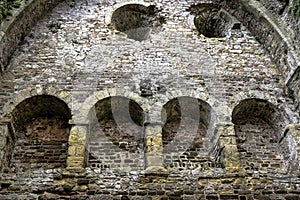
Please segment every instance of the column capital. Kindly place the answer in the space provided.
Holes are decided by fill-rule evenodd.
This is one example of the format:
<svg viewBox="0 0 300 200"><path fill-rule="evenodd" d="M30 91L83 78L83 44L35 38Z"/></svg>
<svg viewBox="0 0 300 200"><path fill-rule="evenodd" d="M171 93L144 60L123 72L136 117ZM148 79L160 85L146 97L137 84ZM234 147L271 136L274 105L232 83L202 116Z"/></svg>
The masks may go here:
<svg viewBox="0 0 300 200"><path fill-rule="evenodd" d="M233 123L229 122L220 122L222 123L218 123L216 126L217 129L219 133L220 137L228 137L235 136L234 125Z"/></svg>
<svg viewBox="0 0 300 200"><path fill-rule="evenodd" d="M160 121L148 121L144 122L144 127L148 127L151 126L149 127L153 126L151 127L158 126L163 127L164 123Z"/></svg>
<svg viewBox="0 0 300 200"><path fill-rule="evenodd" d="M285 131L285 135L287 132L291 132L289 133L294 137L300 137L300 124L288 124L287 126L286 124Z"/></svg>
<svg viewBox="0 0 300 200"><path fill-rule="evenodd" d="M223 121L219 122L215 125L218 127L220 126L225 127L234 126L235 124L229 121L224 121L222 122Z"/></svg>

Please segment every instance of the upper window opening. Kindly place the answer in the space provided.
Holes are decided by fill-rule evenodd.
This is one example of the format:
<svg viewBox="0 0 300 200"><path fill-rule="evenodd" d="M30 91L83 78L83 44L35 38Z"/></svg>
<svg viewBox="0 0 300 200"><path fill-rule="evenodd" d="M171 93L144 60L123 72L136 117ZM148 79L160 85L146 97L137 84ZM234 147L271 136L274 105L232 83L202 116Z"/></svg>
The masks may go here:
<svg viewBox="0 0 300 200"><path fill-rule="evenodd" d="M231 16L218 5L209 3L203 3L190 7L189 11L195 16L194 20L194 24L198 32L206 37L211 38L219 38L226 37L230 30L230 29L240 27L239 23Z"/></svg>
<svg viewBox="0 0 300 200"><path fill-rule="evenodd" d="M158 16L158 11L154 5L151 5L147 7L142 5L136 4L129 4L119 8L113 13L111 21L113 27L117 30L126 34L128 38L133 39L137 41L142 41L148 38L150 33L154 31L164 22L163 18Z"/></svg>

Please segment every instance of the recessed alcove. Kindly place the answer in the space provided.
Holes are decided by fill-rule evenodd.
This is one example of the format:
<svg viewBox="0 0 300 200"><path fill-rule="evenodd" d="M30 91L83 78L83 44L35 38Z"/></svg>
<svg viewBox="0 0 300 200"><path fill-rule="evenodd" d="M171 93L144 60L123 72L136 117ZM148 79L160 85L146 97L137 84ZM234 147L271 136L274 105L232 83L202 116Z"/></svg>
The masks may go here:
<svg viewBox="0 0 300 200"><path fill-rule="evenodd" d="M150 33L156 30L164 22L163 18L158 16L158 11L154 5L146 6L138 4L129 4L121 7L115 10L111 18L111 25L117 30L126 34L128 38L133 39L137 41L142 41L148 38Z"/></svg>
<svg viewBox="0 0 300 200"><path fill-rule="evenodd" d="M200 167L203 169L220 166L215 161L214 154L212 153L215 149L217 145L214 141L214 135L215 113L209 104L199 99L188 97L179 97L169 101L164 107L162 114L164 124L162 132L164 161L167 168L190 169Z"/></svg>
<svg viewBox="0 0 300 200"><path fill-rule="evenodd" d="M229 34L231 29L239 29L240 27L240 23L228 13L224 10L222 9L220 5L215 4L211 3L202 3L190 7L189 10L194 16L194 24L199 34L201 34L209 38L220 38L225 37Z"/></svg>
<svg viewBox="0 0 300 200"><path fill-rule="evenodd" d="M286 169L285 163L281 148L285 148L279 143L283 136L283 128L282 128L284 121L278 109L272 104L265 100L257 99L247 99L240 102L233 111L232 116L232 120L235 125L235 131L237 138L237 145L241 161L242 164L249 174L257 173L266 174L273 174L284 173Z"/></svg>
<svg viewBox="0 0 300 200"><path fill-rule="evenodd" d="M14 139L11 157L10 167L13 172L18 172L43 168L42 169L64 168L66 165L68 146L68 141L70 126L68 122L71 117L70 111L66 103L56 97L48 95L39 95L26 99L18 104L12 112L11 130L12 138Z"/></svg>
<svg viewBox="0 0 300 200"><path fill-rule="evenodd" d="M144 165L143 161L144 149L143 125L144 119L144 113L140 106L134 101L124 97L114 96L98 101L89 113L90 123L89 135L87 141L87 149L89 154L88 157L88 166L92 168L108 169L143 169Z"/></svg>

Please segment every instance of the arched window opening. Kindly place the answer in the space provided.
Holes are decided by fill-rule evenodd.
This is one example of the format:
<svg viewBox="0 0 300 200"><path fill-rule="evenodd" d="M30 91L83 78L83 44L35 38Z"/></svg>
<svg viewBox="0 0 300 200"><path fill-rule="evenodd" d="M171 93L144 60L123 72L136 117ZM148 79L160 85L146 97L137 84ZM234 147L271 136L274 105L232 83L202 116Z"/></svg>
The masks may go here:
<svg viewBox="0 0 300 200"><path fill-rule="evenodd" d="M150 33L158 31L160 26L164 23L164 17L158 16L158 12L157 8L153 5L147 7L142 5L136 4L130 4L121 7L116 10L113 14L111 19L111 23L115 29L126 34L128 38L133 39L137 41L142 41L147 39Z"/></svg>
<svg viewBox="0 0 300 200"><path fill-rule="evenodd" d="M190 7L189 11L194 15L195 15L194 20L194 24L198 32L206 37L211 38L219 38L226 37L229 33L231 29L239 29L240 27L240 23L224 10L222 9L220 5L218 5L210 3L203 3Z"/></svg>
<svg viewBox="0 0 300 200"><path fill-rule="evenodd" d="M216 147L216 143L214 142L213 127L215 119L215 115L209 104L201 100L189 97L178 97L165 104L162 114L164 124L162 132L164 152L164 161L167 168L190 169L198 167L205 169L219 166L216 162L217 158L213 152Z"/></svg>
<svg viewBox="0 0 300 200"><path fill-rule="evenodd" d="M235 126L235 131L237 138L237 145L241 160L243 165L249 174L256 172L267 174L274 174L283 173L286 169L283 156L281 153L281 148L279 143L283 133L282 127L284 122L277 108L272 104L264 100L258 99L248 99L243 101L233 109L232 119Z"/></svg>
<svg viewBox="0 0 300 200"><path fill-rule="evenodd" d="M134 101L124 97L115 96L113 97L109 97L97 102L90 112L90 127L88 141L88 148L89 153L88 160L88 166L92 168L111 169L131 169L135 170L144 168L144 141L143 130L144 114L142 108Z"/></svg>
<svg viewBox="0 0 300 200"><path fill-rule="evenodd" d="M41 168L46 169L61 168L65 168L66 164L68 145L68 141L70 126L68 122L71 117L70 111L66 103L56 97L47 95L39 95L41 96L36 96L26 99L16 106L12 113L12 123L13 131L11 131L15 139L10 166L11 170L17 172L27 171L27 170L32 169L32 170Z"/></svg>

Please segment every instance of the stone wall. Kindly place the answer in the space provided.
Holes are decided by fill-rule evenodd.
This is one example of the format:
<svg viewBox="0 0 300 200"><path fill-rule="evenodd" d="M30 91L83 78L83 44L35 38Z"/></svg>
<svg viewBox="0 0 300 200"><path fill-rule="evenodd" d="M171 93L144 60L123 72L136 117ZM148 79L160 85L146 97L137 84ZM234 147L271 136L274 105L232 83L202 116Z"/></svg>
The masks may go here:
<svg viewBox="0 0 300 200"><path fill-rule="evenodd" d="M19 9L13 11L13 15L6 18L5 20L1 21L1 25L0 44L1 44L0 49L0 59L1 57L0 64L1 68L0 69L1 74L6 70L7 66L12 55L15 50L19 44L24 38L39 19L49 10L54 6L58 4L61 1L53 0L48 1L44 0L35 1L31 0L29 1L22 1Z"/></svg>
<svg viewBox="0 0 300 200"><path fill-rule="evenodd" d="M291 45L285 26L275 22L257 1L242 1L224 1L214 4L210 1L140 1L136 2L118 1L66 1L61 3L35 25L15 51L2 77L0 91L0 111L1 117L0 130L1 166L0 199L199 199L299 199L299 111L296 98L286 93L285 84L297 67L296 56L298 51ZM296 92L297 81L290 83Z"/></svg>
<svg viewBox="0 0 300 200"><path fill-rule="evenodd" d="M265 8L262 4L257 1L250 1L250 2L241 0L243 1L236 1L235 3L231 3L231 1L225 6L230 13L243 22L256 37L269 53L274 61L278 66L278 71L283 74L286 74L282 78L283 84L288 82L299 66L299 51L297 46L291 41L298 41L290 36L288 27L284 23L281 19L274 15Z"/></svg>

